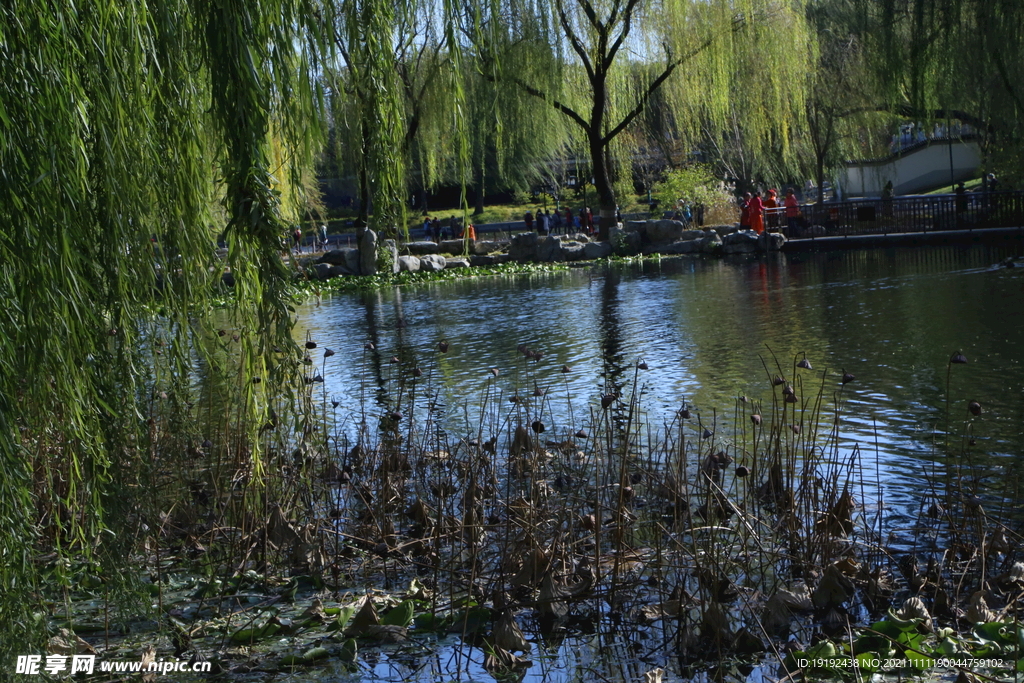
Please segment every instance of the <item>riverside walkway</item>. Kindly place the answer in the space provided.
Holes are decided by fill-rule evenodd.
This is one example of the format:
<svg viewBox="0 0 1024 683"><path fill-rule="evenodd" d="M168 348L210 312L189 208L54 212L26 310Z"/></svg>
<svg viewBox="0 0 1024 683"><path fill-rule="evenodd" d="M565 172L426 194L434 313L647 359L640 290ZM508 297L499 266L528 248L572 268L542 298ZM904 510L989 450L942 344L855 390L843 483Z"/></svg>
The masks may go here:
<svg viewBox="0 0 1024 683"><path fill-rule="evenodd" d="M964 244L1008 240L1021 240L1024 236L1024 191L1003 191L999 192L903 196L890 199L863 199L802 206L803 226L787 235L786 251L821 250L883 246L905 246L947 244Z"/></svg>

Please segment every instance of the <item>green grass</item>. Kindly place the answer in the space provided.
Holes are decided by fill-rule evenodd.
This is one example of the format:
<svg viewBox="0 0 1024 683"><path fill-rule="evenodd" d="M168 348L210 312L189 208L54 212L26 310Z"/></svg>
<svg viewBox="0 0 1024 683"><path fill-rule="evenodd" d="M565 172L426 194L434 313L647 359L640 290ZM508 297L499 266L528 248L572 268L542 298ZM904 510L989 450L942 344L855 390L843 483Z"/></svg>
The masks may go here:
<svg viewBox="0 0 1024 683"><path fill-rule="evenodd" d="M982 188L982 178L981 177L974 179L963 182L967 191L980 191ZM955 192L955 185L947 185L924 194L934 195L941 194L951 194Z"/></svg>

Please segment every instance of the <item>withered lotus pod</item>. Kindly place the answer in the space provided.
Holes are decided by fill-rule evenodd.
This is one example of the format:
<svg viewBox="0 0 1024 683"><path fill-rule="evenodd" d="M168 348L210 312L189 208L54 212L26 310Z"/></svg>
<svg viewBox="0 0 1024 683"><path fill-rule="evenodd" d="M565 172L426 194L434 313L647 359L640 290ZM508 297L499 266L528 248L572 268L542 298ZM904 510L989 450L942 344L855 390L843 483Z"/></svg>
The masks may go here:
<svg viewBox="0 0 1024 683"><path fill-rule="evenodd" d="M500 371L497 367L493 367L490 369L490 373L494 378L498 377L500 373Z"/></svg>
<svg viewBox="0 0 1024 683"><path fill-rule="evenodd" d="M533 394L536 397L541 397L545 395L545 390L536 385Z"/></svg>
<svg viewBox="0 0 1024 683"><path fill-rule="evenodd" d="M981 405L978 401L973 400L968 403L968 409L971 414L975 416L979 416L983 413L983 409Z"/></svg>
<svg viewBox="0 0 1024 683"><path fill-rule="evenodd" d="M397 356L392 356L389 361L390 364L397 364L401 361L400 360Z"/></svg>
<svg viewBox="0 0 1024 683"><path fill-rule="evenodd" d="M841 383L845 385L846 384L851 382L855 380L855 376L853 374L849 373L844 370L842 376Z"/></svg>
<svg viewBox="0 0 1024 683"><path fill-rule="evenodd" d="M442 353L447 353L450 344L446 341L442 341L438 343L438 350Z"/></svg>
<svg viewBox="0 0 1024 683"><path fill-rule="evenodd" d="M794 393L790 393L785 396L785 402L790 403L795 403L797 402L797 398Z"/></svg>
<svg viewBox="0 0 1024 683"><path fill-rule="evenodd" d="M782 392L783 394L788 396L794 394L794 390L790 384L786 384L783 389Z"/></svg>
<svg viewBox="0 0 1024 683"><path fill-rule="evenodd" d="M561 372L563 373L567 373L571 372L571 368L567 365L563 365Z"/></svg>
<svg viewBox="0 0 1024 683"><path fill-rule="evenodd" d="M601 397L601 404L603 409L607 409L616 399L616 395L611 393L605 394Z"/></svg>
<svg viewBox="0 0 1024 683"><path fill-rule="evenodd" d="M759 426L762 422L762 418L760 414L752 414L750 417L752 422L755 426Z"/></svg>
<svg viewBox="0 0 1024 683"><path fill-rule="evenodd" d="M706 439L710 438L713 434L711 430L706 427L705 427L702 434L702 439Z"/></svg>
<svg viewBox="0 0 1024 683"><path fill-rule="evenodd" d="M316 342L310 341L306 341L305 344L305 348L311 350L317 348L317 346Z"/></svg>
<svg viewBox="0 0 1024 683"><path fill-rule="evenodd" d="M417 378L422 377L423 373L421 369L417 367L414 367L412 371L412 375Z"/></svg>
<svg viewBox="0 0 1024 683"><path fill-rule="evenodd" d="M748 476L750 472L749 468L743 465L739 465L741 466L737 466L735 472L737 477L744 478Z"/></svg>
<svg viewBox="0 0 1024 683"><path fill-rule="evenodd" d="M545 425L541 421L537 420L531 424L531 427L535 433L543 433L545 430Z"/></svg>
<svg viewBox="0 0 1024 683"><path fill-rule="evenodd" d="M575 437L580 439L584 439L588 438L588 433L585 431L581 429L576 432Z"/></svg>
<svg viewBox="0 0 1024 683"><path fill-rule="evenodd" d="M368 351L373 351L375 350L375 346L372 342L368 342L364 345L364 349Z"/></svg>
<svg viewBox="0 0 1024 683"><path fill-rule="evenodd" d="M801 426L797 424L791 424L790 427L794 434L800 434L801 430Z"/></svg>
<svg viewBox="0 0 1024 683"><path fill-rule="evenodd" d="M648 364L644 361L642 361L638 363L637 368L641 370L648 370L649 368Z"/></svg>
<svg viewBox="0 0 1024 683"><path fill-rule="evenodd" d="M810 370L812 367L806 356L797 363L797 367Z"/></svg>
<svg viewBox="0 0 1024 683"><path fill-rule="evenodd" d="M257 376L252 378L252 382L253 384L257 384L261 383L262 379L261 378Z"/></svg>
<svg viewBox="0 0 1024 683"><path fill-rule="evenodd" d="M516 404L519 402L519 398L517 395L513 395L509 397L509 401L514 404Z"/></svg>
<svg viewBox="0 0 1024 683"><path fill-rule="evenodd" d="M781 376L777 375L773 378L772 383L774 386L778 386L782 385L786 382L785 381Z"/></svg>
<svg viewBox="0 0 1024 683"><path fill-rule="evenodd" d="M959 349L954 353L953 353L950 359L950 363L957 364L966 364L968 361L966 357Z"/></svg>
<svg viewBox="0 0 1024 683"><path fill-rule="evenodd" d="M691 412L687 407L683 407L679 412L680 417L684 419L691 419Z"/></svg>
<svg viewBox="0 0 1024 683"><path fill-rule="evenodd" d="M335 355L335 351L331 348L325 347L324 354L324 358L327 358L332 356Z"/></svg>
<svg viewBox="0 0 1024 683"><path fill-rule="evenodd" d="M392 420L397 422L403 417L402 413L398 411L393 411L388 414L388 417Z"/></svg>

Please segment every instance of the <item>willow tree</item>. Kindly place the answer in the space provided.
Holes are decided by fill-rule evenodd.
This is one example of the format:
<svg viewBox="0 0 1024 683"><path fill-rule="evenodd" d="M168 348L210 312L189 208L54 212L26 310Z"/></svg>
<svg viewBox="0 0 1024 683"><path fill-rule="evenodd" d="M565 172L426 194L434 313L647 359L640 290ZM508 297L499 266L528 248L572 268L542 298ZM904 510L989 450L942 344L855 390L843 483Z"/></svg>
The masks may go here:
<svg viewBox="0 0 1024 683"><path fill-rule="evenodd" d="M601 237L606 238L617 206L612 167L632 152L623 146L617 149L621 134L636 122L658 89L671 88L670 105L683 137L696 141L702 121L724 122L733 99L745 97L744 124L757 131L769 131L802 97L807 50L803 16L797 3L763 0L697 2L689 0L539 0L535 3L514 4L508 9L495 3L475 12L471 35L483 58L494 65L495 77L518 88L523 93L545 101L569 121L589 159L601 213ZM753 70L736 68L740 63L759 66ZM733 88L741 74L747 80ZM787 133L780 134L785 148Z"/></svg>
<svg viewBox="0 0 1024 683"><path fill-rule="evenodd" d="M926 120L940 120L944 118L976 118L985 121L980 132L984 133L989 164L1014 176L1018 181L1024 179L1024 126L1021 115L1024 107L1024 4L1010 0L854 0L859 12L860 35L884 95L882 103L891 110ZM954 109L964 113L964 117L954 114Z"/></svg>
<svg viewBox="0 0 1024 683"><path fill-rule="evenodd" d="M146 512L146 475L159 465L148 448L154 437L146 419L154 397L150 364L158 335L176 387L187 389L199 341L213 328L206 312L223 264L214 259L217 235L224 231L236 285L231 319L237 333L241 400L253 426L268 409L269 393L291 373L273 349L290 350L287 271L280 255L280 188L287 175L297 179L315 149L317 58L325 47L316 9L308 4L269 0L216 3L199 0L124 0L115 4L56 0L46 5L16 0L0 6L0 296L5 302L0 336L0 614L0 661L38 641L45 623L37 613L40 575L70 582L67 562L45 568L37 562L36 547L104 562L111 580L125 570L123 559L151 519L128 513ZM273 135L290 150L285 168L270 167ZM217 225L210 206L222 201L227 225ZM258 461L260 452L253 428L251 457ZM270 380L258 385L246 380L254 375Z"/></svg>

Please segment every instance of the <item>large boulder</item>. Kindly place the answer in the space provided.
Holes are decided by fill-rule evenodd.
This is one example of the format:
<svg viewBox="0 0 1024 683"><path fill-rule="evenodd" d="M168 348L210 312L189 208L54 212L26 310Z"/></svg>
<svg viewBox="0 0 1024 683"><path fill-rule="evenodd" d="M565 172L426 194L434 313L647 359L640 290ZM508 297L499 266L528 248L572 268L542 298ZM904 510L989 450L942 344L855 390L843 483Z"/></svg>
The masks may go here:
<svg viewBox="0 0 1024 683"><path fill-rule="evenodd" d="M563 242L561 248L566 261L580 261L585 260L585 244L580 242L572 241L567 242Z"/></svg>
<svg viewBox="0 0 1024 683"><path fill-rule="evenodd" d="M466 248L466 242L462 239L454 239L450 240L443 240L438 246L437 252L442 254L455 255L462 255Z"/></svg>
<svg viewBox="0 0 1024 683"><path fill-rule="evenodd" d="M471 266L475 267L490 266L495 265L499 263L498 256L500 255L472 255L469 261Z"/></svg>
<svg viewBox="0 0 1024 683"><path fill-rule="evenodd" d="M759 250L767 252L780 251L787 240L783 234L776 232L765 232L758 238L758 246Z"/></svg>
<svg viewBox="0 0 1024 683"><path fill-rule="evenodd" d="M724 253L732 254L737 253L752 253L758 250L758 234L752 230L744 230L722 236L722 248Z"/></svg>
<svg viewBox="0 0 1024 683"><path fill-rule="evenodd" d="M420 259L418 256L401 256L398 258L399 272L419 272L421 265Z"/></svg>
<svg viewBox="0 0 1024 683"><path fill-rule="evenodd" d="M532 233L522 233L514 236L509 247L509 255L512 260L520 262L532 261L536 259L538 243L538 234Z"/></svg>
<svg viewBox="0 0 1024 683"><path fill-rule="evenodd" d="M613 249L610 242L589 242L584 247L584 255L586 260L604 259L612 255Z"/></svg>
<svg viewBox="0 0 1024 683"><path fill-rule="evenodd" d="M548 236L538 239L537 243L536 260L540 262L552 262L564 260L561 244L561 238L557 236Z"/></svg>
<svg viewBox="0 0 1024 683"><path fill-rule="evenodd" d="M366 229L360 238L359 243L359 274L366 276L370 276L376 274L377 270L377 255L376 251L377 243L377 235L372 229Z"/></svg>
<svg viewBox="0 0 1024 683"><path fill-rule="evenodd" d="M431 254L420 257L420 262L421 270L428 272L438 272L444 270L447 261L445 257L437 254Z"/></svg>
<svg viewBox="0 0 1024 683"><path fill-rule="evenodd" d="M720 253L722 249L723 245L722 239L717 232L711 231L707 235L699 241L700 249L703 253L712 254Z"/></svg>
<svg viewBox="0 0 1024 683"><path fill-rule="evenodd" d="M461 256L456 258L446 258L445 269L462 268L466 268L470 267L470 260Z"/></svg>
<svg viewBox="0 0 1024 683"><path fill-rule="evenodd" d="M705 232L702 230L693 229L695 230L686 230L682 232L679 239L683 241L696 240L702 239L705 235Z"/></svg>
<svg viewBox="0 0 1024 683"><path fill-rule="evenodd" d="M330 266L330 277L332 278L342 276L350 276L356 274L347 267L340 265Z"/></svg>
<svg viewBox="0 0 1024 683"><path fill-rule="evenodd" d="M653 243L671 243L679 240L685 229L685 225L681 221L661 219L647 222L646 231L646 236L649 241Z"/></svg>
<svg viewBox="0 0 1024 683"><path fill-rule="evenodd" d="M326 263L315 263L313 267L309 274L310 274L311 279L322 280L330 279L332 266Z"/></svg>
<svg viewBox="0 0 1024 683"><path fill-rule="evenodd" d="M358 266L358 249L350 248L344 249L336 249L324 252L319 259L319 262L334 265L349 266L353 261L353 256Z"/></svg>
<svg viewBox="0 0 1024 683"><path fill-rule="evenodd" d="M432 241L418 241L406 243L405 247L409 254L417 256L422 255L436 253L438 252L439 248L437 243Z"/></svg>
<svg viewBox="0 0 1024 683"><path fill-rule="evenodd" d="M621 256L631 256L639 254L641 249L641 234L636 231L626 231L619 227L613 227L610 232L609 240L613 246L614 253Z"/></svg>
<svg viewBox="0 0 1024 683"><path fill-rule="evenodd" d="M472 243L471 248L471 253L475 255L486 255L503 250L509 245L509 241L477 241Z"/></svg>

